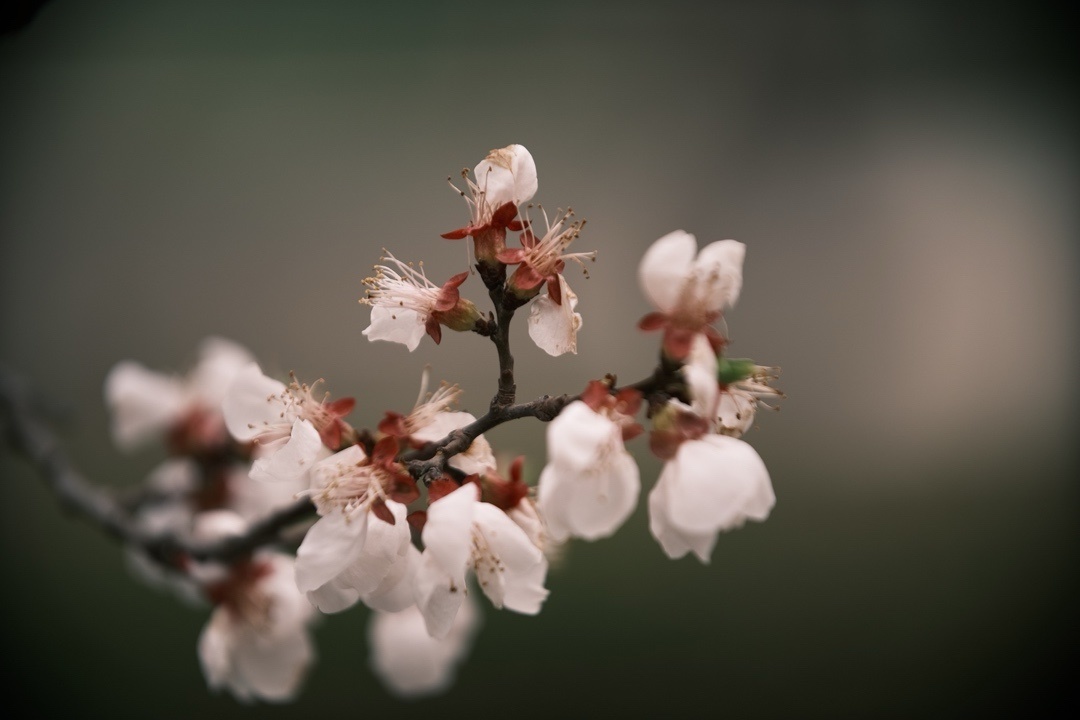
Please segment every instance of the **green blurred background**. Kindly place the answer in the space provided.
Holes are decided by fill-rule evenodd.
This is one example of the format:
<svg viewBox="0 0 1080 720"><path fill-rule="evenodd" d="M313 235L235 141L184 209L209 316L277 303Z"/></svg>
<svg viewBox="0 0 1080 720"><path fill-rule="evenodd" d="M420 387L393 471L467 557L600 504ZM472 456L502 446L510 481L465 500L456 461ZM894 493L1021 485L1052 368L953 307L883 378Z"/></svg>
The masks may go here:
<svg viewBox="0 0 1080 720"><path fill-rule="evenodd" d="M111 364L130 357L158 369L186 370L202 337L218 333L251 347L268 370L326 378L331 392L358 396L357 424L373 424L386 408L411 408L422 367L465 388L465 408L481 413L494 389L496 357L479 337L450 335L416 350L365 340L361 281L384 246L444 277L464 269L465 247L437 236L466 222L466 209L444 180L503 144L524 143L538 161L541 203L572 207L589 222L578 249L600 251L589 281L569 270L584 319L577 355L551 360L515 330L521 397L576 390L607 371L635 381L653 366L656 337L639 335L633 324L648 308L637 287L636 263L650 242L675 228L748 244L744 294L729 318L733 353L783 366L787 402L748 436L770 467L779 502L769 521L720 538L710 566L666 559L648 533L644 505L612 540L575 544L548 580L553 595L535 619L491 611L453 690L437 699L405 704L387 695L368 671L364 610L326 618L317 631L320 659L296 704L251 709L205 691L194 644L206 615L130 580L117 547L83 522L66 516L21 459L0 452L0 630L5 704L42 716L243 717L463 716L466 712L521 717L816 717L1017 715L1047 717L1076 710L1077 601L1076 372L1078 184L1074 31L1066 3L418 3L51 0L27 26L0 38L0 360L72 410L61 434L78 466L99 483L136 483L161 453L121 456L108 439L100 385ZM499 451L525 454L532 478L544 464L543 427L527 420L491 434ZM646 491L660 467L637 447ZM462 289L482 300L475 277Z"/></svg>

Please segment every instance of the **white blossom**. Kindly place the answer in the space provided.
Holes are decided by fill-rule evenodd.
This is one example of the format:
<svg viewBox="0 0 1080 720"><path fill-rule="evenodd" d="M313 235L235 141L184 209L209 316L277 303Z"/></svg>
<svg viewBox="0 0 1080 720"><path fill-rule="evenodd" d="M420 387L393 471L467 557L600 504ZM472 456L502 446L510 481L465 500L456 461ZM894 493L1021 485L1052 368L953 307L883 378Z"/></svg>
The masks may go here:
<svg viewBox="0 0 1080 720"><path fill-rule="evenodd" d="M322 434L331 431L340 421L336 403L327 405L313 396L313 388L293 381L289 386L264 375L257 364L251 363L240 371L231 385L222 404L224 418L230 433L240 442L257 442L256 457L251 470L251 478L258 480L291 482L303 477L317 461L330 455L331 451L325 444Z"/></svg>
<svg viewBox="0 0 1080 720"><path fill-rule="evenodd" d="M374 612L369 619L368 636L371 649L370 664L374 672L388 689L402 698L416 698L438 694L447 689L452 682L458 665L468 653L481 620L479 609L471 598L466 598L456 616L446 637L442 639L433 638L428 633L423 615L415 604L398 612Z"/></svg>
<svg viewBox="0 0 1080 720"><path fill-rule="evenodd" d="M491 504L479 502L479 489L474 483L468 483L430 504L422 536L425 548L415 580L415 600L424 616L429 635L436 638L446 638L466 594L466 572L472 569L481 588L496 608L504 607L525 614L536 614L549 593L543 586L548 564L542 552L532 543L527 534L501 510Z"/></svg>
<svg viewBox="0 0 1080 720"><path fill-rule="evenodd" d="M768 472L758 453L750 445L739 439L717 434L705 434L698 438L686 440L680 444L674 456L665 463L659 479L649 495L650 530L669 557L678 558L691 551L703 562L708 562L719 532L739 527L747 520L765 520L776 501Z"/></svg>
<svg viewBox="0 0 1080 720"><path fill-rule="evenodd" d="M308 629L314 614L310 605L296 589L292 558L283 554L263 552L228 569L219 568L220 581L207 584L207 593L216 606L198 640L198 657L208 684L213 689L225 689L241 700L288 701L295 697L315 655ZM232 526L226 512L204 514L196 534L206 540ZM221 527L214 531L207 529L213 524Z"/></svg>
<svg viewBox="0 0 1080 720"><path fill-rule="evenodd" d="M559 542L571 536L593 540L612 535L626 520L636 505L640 489L638 465L624 447L623 424L608 411L598 412L579 399L569 404L549 425L547 433L548 463L540 475L537 499L539 509L554 539Z"/></svg>
<svg viewBox="0 0 1080 720"><path fill-rule="evenodd" d="M123 361L112 368L105 381L105 398L112 415L111 434L119 447L128 450L166 431L197 413L201 413L199 431L209 442L225 435L220 418L220 407L226 389L241 369L252 361L249 352L233 342L218 337L208 337L200 345L198 363L186 377L165 374L149 370L134 361Z"/></svg>
<svg viewBox="0 0 1080 720"><path fill-rule="evenodd" d="M308 530L297 552L296 569L296 586L323 612L338 612L369 595L382 596L400 583L402 576L393 574L396 566L407 567L409 563L410 536L405 505L387 497L397 477L388 477L387 463L369 462L362 448L356 444L320 462L311 472L312 484L310 493L321 518ZM381 505L384 511L381 518L372 510Z"/></svg>

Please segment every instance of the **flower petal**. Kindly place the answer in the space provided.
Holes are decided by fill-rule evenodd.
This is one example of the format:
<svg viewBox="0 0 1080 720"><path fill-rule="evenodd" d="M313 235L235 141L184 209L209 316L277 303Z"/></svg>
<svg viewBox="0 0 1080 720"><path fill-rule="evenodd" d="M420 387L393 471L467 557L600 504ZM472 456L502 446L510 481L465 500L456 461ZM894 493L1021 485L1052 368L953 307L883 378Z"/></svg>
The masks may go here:
<svg viewBox="0 0 1080 720"><path fill-rule="evenodd" d="M774 497L768 473L760 457L751 445L737 439L720 435L706 435L700 439L683 442L673 460L669 461L674 473L666 485L668 516L676 527L687 533L699 534L738 527L748 518L763 520L771 508Z"/></svg>
<svg viewBox="0 0 1080 720"><path fill-rule="evenodd" d="M700 250L694 264L694 272L701 278L710 278L710 282L704 284L708 291L703 299L707 307L719 310L726 306L734 306L740 294L742 283L742 271L745 254L745 244L734 240L724 240L711 243Z"/></svg>
<svg viewBox="0 0 1080 720"><path fill-rule="evenodd" d="M125 360L113 367L105 380L105 398L112 414L112 435L117 445L125 450L130 450L166 429L184 409L185 401L184 387L179 379L151 371L136 363Z"/></svg>
<svg viewBox="0 0 1080 720"><path fill-rule="evenodd" d="M427 513L427 518L422 535L426 556L430 555L432 559L440 565L445 572L452 574L455 578L463 580L465 567L470 555L471 548L474 513L479 501L479 487L473 483L468 483L430 504Z"/></svg>
<svg viewBox="0 0 1080 720"><path fill-rule="evenodd" d="M230 386L222 403L222 410L228 430L238 440L244 442L254 439L269 425L278 425L294 418L281 416L286 407L280 397L286 389L285 384L264 375L257 364L251 363L239 371Z"/></svg>
<svg viewBox="0 0 1080 720"><path fill-rule="evenodd" d="M253 480L289 483L295 482L302 477L320 460L330 455L330 450L323 445L320 435L309 420L296 420L293 424L291 434L286 443L254 461L250 475Z"/></svg>
<svg viewBox="0 0 1080 720"><path fill-rule="evenodd" d="M537 298L533 303L529 318L529 335L535 344L550 355L557 356L570 352L577 354L576 337L582 323L581 315L573 311L578 302L576 294L570 289L560 274L559 279L562 295L562 304L557 304L547 295Z"/></svg>
<svg viewBox="0 0 1080 720"><path fill-rule="evenodd" d="M296 560L296 584L301 593L306 593L315 590L334 579L358 558L364 547L370 521L369 513L363 512L351 519L342 512L334 512L319 519L307 532L297 551Z"/></svg>
<svg viewBox="0 0 1080 720"><path fill-rule="evenodd" d="M646 252L639 265L639 279L643 292L657 309L667 314L675 308L683 285L691 268L698 245L694 236L682 230L676 230L655 241Z"/></svg>
<svg viewBox="0 0 1080 720"><path fill-rule="evenodd" d="M369 327L362 332L371 341L382 340L404 344L410 352L415 350L426 333L426 323L427 319L415 311L407 308L390 308L379 305L372 307Z"/></svg>
<svg viewBox="0 0 1080 720"><path fill-rule="evenodd" d="M458 661L467 653L479 623L479 614L474 601L467 600L458 613L450 631L444 640L436 640L427 633L422 613L415 607L394 613L373 613L368 625L368 635L371 652L370 662L372 669L386 687L399 696L412 698L436 694L446 689L452 682Z"/></svg>
<svg viewBox="0 0 1080 720"><path fill-rule="evenodd" d="M413 587L416 604L424 617L425 625L430 636L437 639L445 638L450 632L459 609L466 596L463 564L460 576L451 576L432 555L429 550L424 550L417 568Z"/></svg>

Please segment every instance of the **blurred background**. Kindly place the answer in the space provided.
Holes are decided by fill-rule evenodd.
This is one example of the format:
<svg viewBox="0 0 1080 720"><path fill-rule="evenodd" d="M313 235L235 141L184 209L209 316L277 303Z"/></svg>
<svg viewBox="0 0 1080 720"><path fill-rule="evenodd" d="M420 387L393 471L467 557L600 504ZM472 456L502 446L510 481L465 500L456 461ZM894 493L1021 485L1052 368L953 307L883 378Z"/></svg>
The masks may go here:
<svg viewBox="0 0 1080 720"><path fill-rule="evenodd" d="M747 436L768 464L779 501L769 521L721 537L710 565L667 559L648 533L645 504L611 540L574 544L549 579L551 598L535 619L491 611L453 690L436 699L404 704L383 691L368 669L363 609L326 618L317 631L320 659L297 703L252 709L206 691L194 650L205 615L130 579L118 548L96 530L64 513L22 459L0 451L0 627L5 705L90 716L245 717L463 716L467 710L522 717L1067 715L1076 710L1077 498L1077 99L1073 67L1076 31L1065 3L576 2L567 4L286 2L275 0L50 1L26 24L10 19L0 49L0 361L71 410L60 433L75 463L98 483L135 484L162 453L123 455L110 444L100 386L110 366L124 358L182 373L205 335L223 335L250 347L268 371L325 379L332 394L358 396L357 425L373 425L385 409L410 409L423 365L465 389L465 408L481 414L495 388L496 358L485 340L451 333L411 354L399 345L366 342L362 282L384 246L444 278L465 268L465 246L438 237L467 221L466 207L444 182L495 147L521 142L537 159L541 204L574 208L589 223L577 247L600 252L589 281L568 270L584 320L577 355L551 359L533 346L521 325L514 332L520 397L575 391L608 371L636 381L653 367L657 340L634 329L648 307L637 286L636 263L652 240L679 227L708 242L731 237L748 244L743 297L728 317L733 353L782 367L787 401ZM531 479L544 464L543 426L524 420L489 436L506 456L524 452ZM637 446L646 492L661 465ZM482 303L482 285L473 277L462 290Z"/></svg>

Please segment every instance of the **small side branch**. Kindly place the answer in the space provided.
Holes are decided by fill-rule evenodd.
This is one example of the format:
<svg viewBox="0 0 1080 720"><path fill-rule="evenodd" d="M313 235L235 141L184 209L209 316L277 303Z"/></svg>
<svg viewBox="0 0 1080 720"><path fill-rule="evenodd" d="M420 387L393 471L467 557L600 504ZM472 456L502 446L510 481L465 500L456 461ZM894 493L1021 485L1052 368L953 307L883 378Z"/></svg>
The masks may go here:
<svg viewBox="0 0 1080 720"><path fill-rule="evenodd" d="M172 535L150 534L141 529L127 508L113 493L93 485L73 466L54 435L33 410L29 391L21 381L12 374L0 369L0 423L6 432L10 446L26 457L38 471L62 505L69 511L79 515L118 541L142 549L159 561L171 563L182 555L198 560L232 561L260 547L282 542L284 530L296 523L315 516L315 507L307 497L298 500L252 525L246 533L210 543L199 543Z"/></svg>

